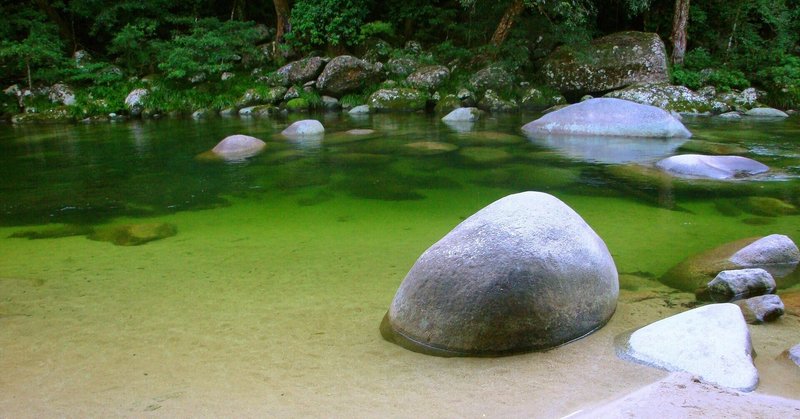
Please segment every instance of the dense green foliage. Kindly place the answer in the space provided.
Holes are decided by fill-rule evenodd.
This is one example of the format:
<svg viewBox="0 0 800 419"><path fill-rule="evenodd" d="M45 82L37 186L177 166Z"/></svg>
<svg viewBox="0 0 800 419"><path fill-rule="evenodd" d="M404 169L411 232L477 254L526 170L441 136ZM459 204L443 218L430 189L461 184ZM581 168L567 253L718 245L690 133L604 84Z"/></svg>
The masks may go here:
<svg viewBox="0 0 800 419"><path fill-rule="evenodd" d="M272 45L278 19L273 2L249 1L190 0L179 2L164 0L40 0L28 2L0 1L0 8L6 24L0 26L0 79L4 87L13 84L42 86L64 81L83 89L76 99L86 112L116 108L123 90L142 86L141 77L150 76L169 90L193 89L191 93L153 95L150 100L160 100L163 110L178 109L192 102L216 108L232 104L244 85L255 80L254 73L266 74L292 59L315 53L330 55L348 53L380 61L406 56L424 64L441 63L455 70L448 87L466 79L466 74L495 61L524 80L534 81L544 56L563 43L580 43L618 30L641 30L657 32L668 42L672 21L674 0L522 0L525 9L514 15L500 46L489 43L502 20L519 0L403 0L291 0L288 30L281 45ZM696 89L709 84L722 91L752 86L769 91L769 100L780 106L800 106L800 0L711 0L692 3L688 28L688 48L684 66L672 69L673 82ZM222 72L236 72L236 81L221 82ZM76 61L72 55L77 50L88 51L88 57ZM409 40L419 43L422 48L404 48ZM113 100L117 105L97 102L100 97ZM304 98L312 107L319 106L314 98ZM349 101L365 94L355 92Z"/></svg>

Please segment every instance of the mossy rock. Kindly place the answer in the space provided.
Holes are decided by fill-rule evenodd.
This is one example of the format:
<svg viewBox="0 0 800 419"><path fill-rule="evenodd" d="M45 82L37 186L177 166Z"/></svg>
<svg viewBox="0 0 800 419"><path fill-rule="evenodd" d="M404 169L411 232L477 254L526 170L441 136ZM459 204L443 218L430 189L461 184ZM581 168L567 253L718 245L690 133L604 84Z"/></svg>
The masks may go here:
<svg viewBox="0 0 800 419"><path fill-rule="evenodd" d="M688 140L678 148L679 152L685 153L721 155L744 155L749 153L749 150L736 144L721 143L701 140Z"/></svg>
<svg viewBox="0 0 800 419"><path fill-rule="evenodd" d="M454 137L459 143L472 146L487 145L509 145L527 142L527 139L521 136L501 132L489 131L479 131L477 132L472 132L462 133Z"/></svg>
<svg viewBox="0 0 800 419"><path fill-rule="evenodd" d="M114 226L97 229L87 238L97 241L105 241L121 246L135 246L144 244L149 242L166 238L173 236L177 234L177 227L168 223L144 223L140 224L130 224Z"/></svg>
<svg viewBox="0 0 800 419"><path fill-rule="evenodd" d="M779 199L770 197L763 197L757 196L755 197L747 197L742 202L744 210L752 214L767 217L774 217L784 215L798 214L798 209L793 205Z"/></svg>
<svg viewBox="0 0 800 419"><path fill-rule="evenodd" d="M675 86L664 83L648 84L635 85L621 90L617 90L606 94L604 97L622 99L631 101L642 104L654 106L670 111L693 113L700 113L711 112L715 110L713 102L683 86Z"/></svg>
<svg viewBox="0 0 800 419"><path fill-rule="evenodd" d="M392 89L381 89L370 95L367 101L371 110L378 112L407 112L420 111L426 108L428 97L427 93L419 90L407 88L394 88Z"/></svg>
<svg viewBox="0 0 800 419"><path fill-rule="evenodd" d="M70 113L68 107L57 107L59 108L49 109L42 112L34 113L26 113L14 115L10 120L15 124L38 124L61 123L67 123L74 122L74 118Z"/></svg>
<svg viewBox="0 0 800 419"><path fill-rule="evenodd" d="M461 100L455 95L451 94L447 94L438 101L434 107L434 111L438 114L446 114L452 111L457 108L461 107Z"/></svg>
<svg viewBox="0 0 800 419"><path fill-rule="evenodd" d="M308 111L310 106L308 101L303 98L295 98L290 100L286 104L286 109L291 112L304 112Z"/></svg>
<svg viewBox="0 0 800 419"><path fill-rule="evenodd" d="M343 153L339 154L333 154L326 156L326 159L330 165L337 166L384 166L391 163L393 160L392 156L379 154L365 153Z"/></svg>
<svg viewBox="0 0 800 419"><path fill-rule="evenodd" d="M433 141L420 141L405 144L405 146L408 150L408 154L419 155L431 155L447 153L457 150L458 146L449 143Z"/></svg>

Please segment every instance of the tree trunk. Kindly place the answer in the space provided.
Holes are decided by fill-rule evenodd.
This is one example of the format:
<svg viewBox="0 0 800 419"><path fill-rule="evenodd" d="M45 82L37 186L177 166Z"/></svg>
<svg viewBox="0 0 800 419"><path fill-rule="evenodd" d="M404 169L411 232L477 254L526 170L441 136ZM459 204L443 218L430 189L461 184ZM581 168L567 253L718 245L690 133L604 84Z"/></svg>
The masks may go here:
<svg viewBox="0 0 800 419"><path fill-rule="evenodd" d="M506 10L491 39L491 43L495 46L499 46L504 42L515 22L516 17L521 14L525 7L523 0L514 0Z"/></svg>
<svg viewBox="0 0 800 419"><path fill-rule="evenodd" d="M283 42L284 35L290 30L290 25L289 21L290 11L289 0L273 0L276 13L276 30L275 43L279 44Z"/></svg>
<svg viewBox="0 0 800 419"><path fill-rule="evenodd" d="M689 13L690 0L675 0L675 7L671 39L673 44L672 59L672 65L682 65L684 61L684 57L686 52L687 42L687 29Z"/></svg>
<svg viewBox="0 0 800 419"><path fill-rule="evenodd" d="M26 68L27 72L28 85L29 89L32 93L33 90L32 85L32 79L30 62L30 58L26 56L25 59Z"/></svg>
<svg viewBox="0 0 800 419"><path fill-rule="evenodd" d="M55 8L46 0L33 0L34 4L43 12L44 12L53 23L57 25L61 37L70 47L73 53L77 50L77 45L75 37L70 24L64 20Z"/></svg>
<svg viewBox="0 0 800 419"><path fill-rule="evenodd" d="M244 21L244 4L245 0L233 0L233 5L231 13L230 20L237 20Z"/></svg>

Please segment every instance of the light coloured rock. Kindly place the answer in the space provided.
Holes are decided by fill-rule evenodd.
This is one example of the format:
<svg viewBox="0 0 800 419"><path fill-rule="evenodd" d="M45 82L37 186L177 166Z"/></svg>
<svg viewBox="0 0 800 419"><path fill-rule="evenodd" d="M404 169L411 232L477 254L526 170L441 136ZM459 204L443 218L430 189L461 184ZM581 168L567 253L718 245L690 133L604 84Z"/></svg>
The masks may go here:
<svg viewBox="0 0 800 419"><path fill-rule="evenodd" d="M465 108L461 107L463 108L458 108L452 111L442 118L443 121L458 122L472 122L477 121L480 117L482 112L477 108L471 107Z"/></svg>
<svg viewBox="0 0 800 419"><path fill-rule="evenodd" d="M718 118L726 119L731 120L741 120L742 118L741 114L737 112L727 112L719 115L718 114Z"/></svg>
<svg viewBox="0 0 800 419"><path fill-rule="evenodd" d="M346 131L348 134L353 135L370 135L375 133L376 131L372 129L353 129Z"/></svg>
<svg viewBox="0 0 800 419"><path fill-rule="evenodd" d="M149 94L149 89L139 88L130 92L126 97L124 104L129 111L132 116L138 116L142 113L144 106L143 102L145 97Z"/></svg>
<svg viewBox="0 0 800 419"><path fill-rule="evenodd" d="M740 178L755 175L769 171L769 167L759 162L745 157L737 156L710 156L694 154L686 154L670 157L660 161L655 165L665 171L672 174L690 177L704 178L722 180Z"/></svg>
<svg viewBox="0 0 800 419"><path fill-rule="evenodd" d="M506 112L515 112L520 108L514 99L503 99L496 91L489 89L485 91L483 98L478 103L479 108L495 113Z"/></svg>
<svg viewBox="0 0 800 419"><path fill-rule="evenodd" d="M786 118L790 115L782 111L772 108L754 108L745 112L745 116L755 117L774 118Z"/></svg>
<svg viewBox="0 0 800 419"><path fill-rule="evenodd" d="M623 137L690 138L691 134L682 123L667 112L659 108L619 99L607 98L596 98L568 106L564 108L548 113L540 118L525 125L521 129L532 135L546 135L550 134L569 135L613 136Z"/></svg>
<svg viewBox="0 0 800 419"><path fill-rule="evenodd" d="M48 97L51 102L67 106L73 105L76 103L76 99L75 95L73 91L67 84L58 83L53 85L50 89Z"/></svg>
<svg viewBox="0 0 800 419"><path fill-rule="evenodd" d="M730 257L730 261L741 266L790 265L797 265L800 261L800 251L795 243L786 235L773 234L762 238L748 245L735 253Z"/></svg>
<svg viewBox="0 0 800 419"><path fill-rule="evenodd" d="M753 391L758 383L758 372L753 364L752 355L752 346L747 325L740 309L735 304L723 303L704 306L675 315L651 324L635 331L624 341L619 353L622 358L670 371L684 371L698 376L705 382L742 391Z"/></svg>
<svg viewBox="0 0 800 419"><path fill-rule="evenodd" d="M775 292L776 286L775 280L766 270L759 268L744 268L746 269L730 270L721 271L712 281L708 283L708 294L711 300L717 302L729 302L735 300L745 299L765 294L771 294Z"/></svg>
<svg viewBox="0 0 800 419"><path fill-rule="evenodd" d="M370 113L370 109L368 105L359 105L354 107L347 112L350 114L354 114L352 115L361 114L368 114Z"/></svg>
<svg viewBox="0 0 800 419"><path fill-rule="evenodd" d="M538 192L522 192L496 201L465 220L420 256L400 286L381 327L382 335L389 340L416 351L443 356L500 355L554 347L582 337L602 327L614 313L619 290L616 266L605 244L577 213L553 196Z"/></svg>
<svg viewBox="0 0 800 419"><path fill-rule="evenodd" d="M411 112L424 110L426 106L428 97L426 93L419 90L406 88L391 88L389 89L380 89L372 93L367 100L370 110L377 112Z"/></svg>
<svg viewBox="0 0 800 419"><path fill-rule="evenodd" d="M450 77L450 72L448 68L440 65L435 65L433 66L426 66L418 69L407 77L406 81L410 87L420 89L435 90Z"/></svg>
<svg viewBox="0 0 800 419"><path fill-rule="evenodd" d="M235 73L229 72L223 72L220 77L221 81L226 81L234 78L235 77Z"/></svg>
<svg viewBox="0 0 800 419"><path fill-rule="evenodd" d="M800 367L800 344L797 344L789 349L787 352L788 358L792 361L799 367Z"/></svg>
<svg viewBox="0 0 800 419"><path fill-rule="evenodd" d="M684 86L675 86L668 84L660 83L658 84L638 84L619 90L607 93L604 97L629 100L637 103L654 106L670 111L695 115L704 114L715 109L712 100L707 99L701 95L692 91Z"/></svg>
<svg viewBox="0 0 800 419"><path fill-rule="evenodd" d="M211 152L220 157L227 160L236 160L243 159L254 156L260 152L266 147L266 143L259 139L251 136L237 134L229 136L220 141L211 151Z"/></svg>
<svg viewBox="0 0 800 419"><path fill-rule="evenodd" d="M769 294L754 297L743 300L736 301L735 304L740 307L747 323L753 324L757 324L774 321L784 314L785 308L781 298L777 295Z"/></svg>
<svg viewBox="0 0 800 419"><path fill-rule="evenodd" d="M303 120L292 123L291 125L282 131L283 135L291 137L316 136L320 136L324 134L325 130L321 122L308 119L310 120Z"/></svg>

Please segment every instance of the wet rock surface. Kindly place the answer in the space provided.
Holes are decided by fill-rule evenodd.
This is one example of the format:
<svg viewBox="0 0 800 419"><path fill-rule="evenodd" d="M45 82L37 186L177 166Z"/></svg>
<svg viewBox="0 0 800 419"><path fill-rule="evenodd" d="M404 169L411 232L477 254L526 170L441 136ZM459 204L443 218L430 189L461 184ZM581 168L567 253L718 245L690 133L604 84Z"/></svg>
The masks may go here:
<svg viewBox="0 0 800 419"><path fill-rule="evenodd" d="M783 315L785 311L785 307L781 299L778 295L770 294L750 298L743 300L736 301L735 304L740 307L747 323L754 324L758 324L766 322L770 322L776 320Z"/></svg>
<svg viewBox="0 0 800 419"><path fill-rule="evenodd" d="M710 305L694 309L672 316L636 330L628 336L621 336L618 341L619 356L624 359L671 371L683 371L699 376L701 380L713 384L744 391L753 391L758 383L758 372L753 363L749 330L739 307L733 304L724 303Z"/></svg>
<svg viewBox="0 0 800 419"><path fill-rule="evenodd" d="M755 160L739 156L710 156L695 154L687 154L669 157L658 162L656 166L669 173L684 176L722 180L740 178L751 176L769 171L769 167Z"/></svg>
<svg viewBox="0 0 800 419"><path fill-rule="evenodd" d="M771 275L765 270L760 268L748 268L750 269L730 270L726 270L719 273L707 286L707 292L708 300L718 302L729 302L735 300L745 299L766 294L771 294L775 292L776 286L775 282Z"/></svg>

